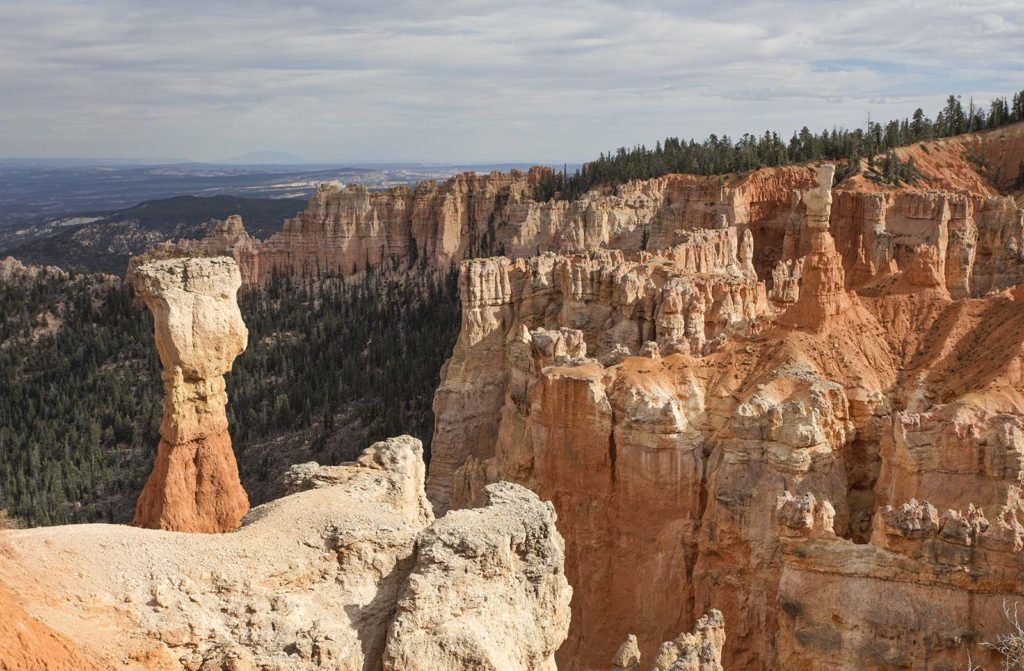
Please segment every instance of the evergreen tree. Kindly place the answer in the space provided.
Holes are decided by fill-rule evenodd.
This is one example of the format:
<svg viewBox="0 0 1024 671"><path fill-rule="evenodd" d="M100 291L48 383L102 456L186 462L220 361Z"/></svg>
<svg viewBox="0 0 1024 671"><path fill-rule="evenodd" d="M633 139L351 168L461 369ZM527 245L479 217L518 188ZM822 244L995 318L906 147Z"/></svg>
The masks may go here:
<svg viewBox="0 0 1024 671"><path fill-rule="evenodd" d="M919 107L909 118L891 120L883 125L869 120L864 129L833 128L814 133L806 126L793 133L788 142L783 141L777 133L768 131L761 135L744 134L736 142L727 136L710 135L702 142L672 137L659 140L651 150L642 145L601 153L597 160L586 163L573 174L549 171L541 179L534 194L539 201L553 198L572 199L599 185L613 186L630 180L651 178L670 173L721 175L798 162L821 160L848 161L854 156L867 158L873 172L875 155L887 156L889 150L919 141L956 135L970 130L982 130L1024 120L1024 91L1013 95L1011 104L1001 97L991 103L987 113L972 103L966 113L959 97L951 94L933 122ZM902 162L896 172L905 176L917 172ZM840 176L855 174L858 167L849 164Z"/></svg>

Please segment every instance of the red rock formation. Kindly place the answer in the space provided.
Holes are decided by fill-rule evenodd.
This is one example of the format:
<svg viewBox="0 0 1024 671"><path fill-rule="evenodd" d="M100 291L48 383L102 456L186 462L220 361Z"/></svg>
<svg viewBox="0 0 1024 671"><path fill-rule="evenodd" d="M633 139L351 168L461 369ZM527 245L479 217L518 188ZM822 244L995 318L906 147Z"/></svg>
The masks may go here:
<svg viewBox="0 0 1024 671"><path fill-rule="evenodd" d="M836 250L833 237L829 231L829 219L832 200L831 189L835 170L833 166L827 165L819 168L817 175L817 186L803 193L802 201L807 215L805 229L810 243L801 261L801 278L799 294L794 303L779 319L779 323L798 328L822 329L833 319L851 308L851 302L846 291L845 275L841 258Z"/></svg>
<svg viewBox="0 0 1024 671"><path fill-rule="evenodd" d="M437 458L432 462L428 491L441 510L447 509L451 475L471 454L482 460L494 454L499 412L509 383L515 384L516 369L509 370L508 361L531 367L532 336L516 342L520 327L557 329L562 326L581 330L589 345L586 350L605 362L639 350L647 340L656 340L664 352L699 352L714 345L714 339L751 321L768 308L763 287L747 263L740 258L743 247L737 240L735 228L695 232L693 240L658 255L643 254L629 261L620 251L565 257L546 255L528 260L484 259L467 262L459 279L463 304L463 329L435 401ZM525 388L513 392L525 398Z"/></svg>
<svg viewBox="0 0 1024 671"><path fill-rule="evenodd" d="M1005 507L992 524L981 510L969 505L964 513L952 509L941 513L928 502L913 501L879 509L874 517L875 530L870 544L860 545L838 538L809 539L792 536L784 542L784 564L779 597L780 610L779 663L781 668L850 670L902 666L917 669L962 668L969 648L976 663L998 664L995 654L978 644L1005 629L1004 608L1007 599L1020 592L1019 576L1024 560L1024 531L1013 510Z"/></svg>
<svg viewBox="0 0 1024 671"><path fill-rule="evenodd" d="M227 425L224 374L230 370L233 359L245 349L247 334L235 297L242 280L237 265L228 257L171 259L134 264L129 275L133 287L153 314L157 347L164 370L162 377L165 389L164 412L160 430L161 438L154 468L137 502L134 525L179 531L220 532L235 530L248 510L248 499L241 486Z"/></svg>
<svg viewBox="0 0 1024 671"><path fill-rule="evenodd" d="M789 190L778 246L782 259L769 302L756 276L759 238L740 226L688 231L689 249L632 257L619 253L467 261L462 268L463 329L435 399L437 421L428 491L439 510L475 503L487 482L510 478L554 501L566 540L567 574L575 589L570 637L558 654L561 669L602 669L630 629L637 634L636 652L650 659L660 642L689 627L712 605L726 614L725 668L943 668L970 646L976 662L986 656L964 632L993 629L1001 613L995 602L1019 592L1020 455L1024 453L1024 314L1021 289L972 299L968 295L1015 282L1019 212L997 215L981 228L970 198L880 190L839 193L829 216L831 172L825 167L816 183ZM879 515L913 497L957 513L937 513L940 539L912 548L878 531ZM1007 241L999 261L969 253L972 230ZM907 603L926 603L925 619L898 607L878 608L889 588ZM998 512L1000 530L986 542L979 509ZM963 548L1000 547L987 555L945 551L940 542ZM847 590L861 590L869 597L850 599ZM973 588L966 575L984 576Z"/></svg>

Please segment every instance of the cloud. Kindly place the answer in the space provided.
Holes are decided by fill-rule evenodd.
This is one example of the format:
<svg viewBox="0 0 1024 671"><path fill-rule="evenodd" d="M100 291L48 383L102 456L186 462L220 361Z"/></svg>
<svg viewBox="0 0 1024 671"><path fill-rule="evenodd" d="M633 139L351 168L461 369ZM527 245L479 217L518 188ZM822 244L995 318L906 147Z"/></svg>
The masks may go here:
<svg viewBox="0 0 1024 671"><path fill-rule="evenodd" d="M982 100L1020 88L1024 78L1024 6L1016 1L940 3L922 1L719 2L638 0L628 3L594 0L500 2L484 0L370 2L312 0L301 3L178 0L174 3L140 3L127 0L0 2L0 155L158 155L213 159L256 149L275 149L323 160L575 161L622 144L649 143L667 135L733 134L862 124L864 119L907 115L920 104L932 115L948 93L959 92Z"/></svg>

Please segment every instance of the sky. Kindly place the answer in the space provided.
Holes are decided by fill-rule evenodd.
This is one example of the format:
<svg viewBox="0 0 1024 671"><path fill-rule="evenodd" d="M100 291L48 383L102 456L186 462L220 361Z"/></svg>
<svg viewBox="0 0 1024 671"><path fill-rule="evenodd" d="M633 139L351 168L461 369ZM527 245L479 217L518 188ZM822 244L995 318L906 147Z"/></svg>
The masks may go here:
<svg viewBox="0 0 1024 671"><path fill-rule="evenodd" d="M919 106L932 118L950 92L983 102L1024 88L1024 1L818 0L811 2L646 0L606 1L376 0L288 2L281 0L0 0L0 157L164 157L216 161L254 151L284 151L310 161L521 162L580 162L622 145L649 144L667 136L695 137L775 130L787 136L805 124L816 130L908 116Z"/></svg>

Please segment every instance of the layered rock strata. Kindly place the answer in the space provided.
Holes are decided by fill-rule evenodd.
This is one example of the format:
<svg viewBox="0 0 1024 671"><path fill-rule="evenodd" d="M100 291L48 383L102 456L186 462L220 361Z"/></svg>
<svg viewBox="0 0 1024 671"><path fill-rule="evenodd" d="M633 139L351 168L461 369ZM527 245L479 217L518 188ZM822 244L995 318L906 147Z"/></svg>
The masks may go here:
<svg viewBox="0 0 1024 671"><path fill-rule="evenodd" d="M765 669L890 668L941 669L970 651L976 662L995 663L971 631L996 633L997 601L1019 595L1016 541L1002 542L1000 554L950 553L937 543L961 543L981 526L979 509L997 515L1003 528L1014 530L1021 512L1019 468L1024 450L1024 292L1016 290L963 299L948 287L948 257L926 239L853 291L837 225L839 195L830 194L832 168L825 167L789 200L799 219L786 246L794 255L769 295L757 278L757 237L736 226L689 232L688 240L704 249L630 256L619 252L466 261L460 275L464 325L435 398L436 426L428 492L438 511L479 503L488 482L506 479L524 484L555 504L566 541L567 574L575 589L570 637L557 654L561 668L603 669L630 630L643 659L654 659L661 642L692 628L711 606L721 609L729 638L723 652L726 668ZM878 532L879 513L913 498L959 514L938 515L937 541L912 549ZM928 605L928 618L878 606L887 589ZM843 615L846 589L873 594ZM831 595L827 603L805 604L816 594L803 580ZM928 576L927 587L914 586L914 574ZM966 586L971 575L981 576L978 587Z"/></svg>
<svg viewBox="0 0 1024 671"><path fill-rule="evenodd" d="M552 656L566 635L570 590L563 571L563 546L552 507L517 485L499 484L488 487L489 504L481 509L460 511L435 521L424 493L424 466L420 442L405 436L373 445L354 463L328 467L323 477L305 481L311 488L254 509L236 534L191 535L107 525L88 525L7 532L0 540L0 585L29 608L39 626L49 626L74 648L74 654L100 668L153 669L373 669L414 671L486 668L516 670L553 669ZM14 671L38 667L15 664Z"/></svg>
<svg viewBox="0 0 1024 671"><path fill-rule="evenodd" d="M459 278L464 315L462 329L435 400L435 452L428 489L439 510L447 510L451 496L451 473L471 456L481 460L494 455L499 426L499 409L508 393L512 405L526 406L526 384L532 372L544 365L565 359L561 347L552 347L551 340L568 341L577 359L588 352L606 364L636 353L649 341L657 343L659 352L699 353L715 346L718 339L750 322L768 308L763 284L757 279L749 258L749 232L738 236L735 228L694 232L691 240L656 255L644 253L628 258L622 252L600 252L566 257L551 255L515 260L500 258L467 261Z"/></svg>
<svg viewBox="0 0 1024 671"><path fill-rule="evenodd" d="M576 200L537 202L532 197L546 170L537 167L528 173L461 174L443 182L372 192L360 186L322 185L301 214L285 222L282 230L261 243L246 236L239 220L225 221L209 239L166 246L178 252L192 249L235 256L247 285L268 281L276 272L306 278L325 273L342 275L417 262L443 268L462 259L500 254L517 259L551 252L570 254L599 249L616 249L629 252L662 250L679 243L689 231L725 228L750 231L756 271L784 301L793 283L780 282L799 270L792 265L805 256L813 243L801 194L816 185L813 166L762 168L745 175L706 177L671 175L589 191ZM847 289L861 289L903 271L919 245L928 245L940 259L938 271L953 297L977 296L1023 282L1024 216L1018 203L1000 193L1013 186L1024 150L1024 127L1017 125L984 134L918 144L898 150L902 158L914 160L920 177L896 189L860 175L845 178L836 191L830 230L842 259Z"/></svg>
<svg viewBox="0 0 1024 671"><path fill-rule="evenodd" d="M128 274L131 285L153 315L156 343L163 368L162 378L165 392L159 444L154 468L137 502L133 525L178 531L221 532L236 530L248 508L248 498L241 485L228 431L224 374L230 371L232 362L246 348L247 332L235 298L242 279L236 262L228 257L181 258L135 263Z"/></svg>
<svg viewBox="0 0 1024 671"><path fill-rule="evenodd" d="M211 237L201 241L183 241L159 246L167 255L197 249L205 253L233 255L241 266L245 284L268 282L275 272L310 278L319 274L348 275L370 269L418 262L444 268L463 259L500 254L513 258L526 258L546 252L575 253L601 249L617 249L629 252L664 249L685 241L691 232L712 229L749 229L753 237L761 239L762 256L752 261L767 270L780 253L767 251L778 246L793 213L790 192L813 185L814 172L804 166L761 171L724 183L716 178L675 175L624 184L609 192L595 190L574 201L537 202L531 199L542 170L538 168L528 173L461 174L440 184L425 182L412 189L403 187L372 193L361 186L326 183L318 189L306 209L265 242L252 241L234 219L221 225Z"/></svg>
<svg viewBox="0 0 1024 671"><path fill-rule="evenodd" d="M969 506L966 511L948 510L942 513L929 503L914 501L878 509L874 517L874 533L870 543L862 546L823 532L816 525L803 527L804 534L793 534L791 526L784 547L784 567L779 588L780 619L779 660L786 669L811 669L915 668L925 669L964 668L969 651L975 663L999 663L982 644L1007 630L1004 607L1021 593L1019 577L1024 559L1024 532L1014 508L1004 508L991 523L980 509Z"/></svg>

